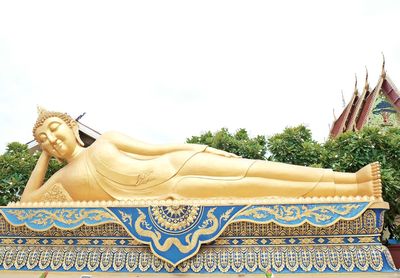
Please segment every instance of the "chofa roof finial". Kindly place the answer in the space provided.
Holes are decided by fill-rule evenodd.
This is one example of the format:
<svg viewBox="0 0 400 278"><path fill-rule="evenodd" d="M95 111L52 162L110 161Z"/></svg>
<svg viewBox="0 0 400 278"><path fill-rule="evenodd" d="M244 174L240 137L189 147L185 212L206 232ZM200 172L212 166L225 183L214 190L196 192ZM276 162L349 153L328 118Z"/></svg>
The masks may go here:
<svg viewBox="0 0 400 278"><path fill-rule="evenodd" d="M385 57L383 52L381 52L383 59L382 65L381 76L383 79L386 75L385 64Z"/></svg>
<svg viewBox="0 0 400 278"><path fill-rule="evenodd" d="M357 95L358 93L357 85L358 83L357 78L357 74L355 74L355 81L354 94Z"/></svg>
<svg viewBox="0 0 400 278"><path fill-rule="evenodd" d="M368 70L366 65L365 67L366 71L365 84L365 89L369 89L368 74Z"/></svg>
<svg viewBox="0 0 400 278"><path fill-rule="evenodd" d="M343 108L345 108L346 104L343 92L343 90L341 90L342 104Z"/></svg>

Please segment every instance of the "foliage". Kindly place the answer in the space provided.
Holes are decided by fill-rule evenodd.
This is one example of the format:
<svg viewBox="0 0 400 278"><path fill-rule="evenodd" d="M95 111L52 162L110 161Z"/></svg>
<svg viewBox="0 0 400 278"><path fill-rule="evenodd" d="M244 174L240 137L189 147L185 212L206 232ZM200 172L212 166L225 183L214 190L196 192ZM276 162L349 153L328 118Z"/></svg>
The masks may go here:
<svg viewBox="0 0 400 278"><path fill-rule="evenodd" d="M240 129L235 132L237 133L231 134L226 128L222 128L222 129L214 133L208 131L204 133L199 136L193 136L185 141L188 143L204 144L212 147L236 154L244 158L255 159L264 159L266 151L266 139L264 135L259 135L253 138L250 138L246 129Z"/></svg>
<svg viewBox="0 0 400 278"><path fill-rule="evenodd" d="M320 166L321 160L324 150L320 144L312 139L311 131L301 124L300 126L286 128L283 132L270 137L267 142L268 151L270 152L269 160L297 165L310 166Z"/></svg>
<svg viewBox="0 0 400 278"><path fill-rule="evenodd" d="M0 156L0 205L6 205L10 202L14 201L18 201L29 178L31 173L35 166L40 154L38 151L33 154L30 154L26 145L16 142L9 143L4 154ZM49 164L49 168L45 178L47 179L55 172L62 167L62 164L52 158Z"/></svg>
<svg viewBox="0 0 400 278"><path fill-rule="evenodd" d="M310 166L317 166L325 168L331 168L336 171L351 172L355 172L369 163L377 161L381 163L381 176L383 188L383 199L390 204L390 209L385 214L385 226L390 233L390 237L400 238L400 227L395 225L394 218L400 214L400 128L393 128L385 131L375 128L364 128L360 131L356 132L346 132L337 138L328 140L325 144L320 144L313 140L309 129L302 126L291 128L287 128L281 133L273 136L269 138L267 144L271 160L276 161L294 164Z"/></svg>
<svg viewBox="0 0 400 278"><path fill-rule="evenodd" d="M338 171L354 172L367 164L375 161L379 161L381 165L381 176L383 188L383 199L390 204L390 210L385 213L385 224L392 237L400 239L400 227L396 227L394 219L396 215L400 215L400 128L394 128L383 131L377 128L368 127L356 132L347 132L335 139L328 140L325 144L326 151L322 160L324 167L331 168Z"/></svg>

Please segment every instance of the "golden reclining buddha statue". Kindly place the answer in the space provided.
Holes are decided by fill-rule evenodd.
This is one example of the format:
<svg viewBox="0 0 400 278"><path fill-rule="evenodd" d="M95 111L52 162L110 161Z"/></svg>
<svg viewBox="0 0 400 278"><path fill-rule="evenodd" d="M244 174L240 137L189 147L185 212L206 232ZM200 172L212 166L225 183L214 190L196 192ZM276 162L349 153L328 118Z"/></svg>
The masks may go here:
<svg viewBox="0 0 400 278"><path fill-rule="evenodd" d="M34 136L43 150L21 197L21 202L54 201L136 200L141 199L196 199L233 198L295 197L369 196L381 198L380 168L378 163L369 164L355 173L336 172L329 169L314 168L260 160L244 159L233 154L203 145L195 144L160 145L147 144L116 132L107 132L100 136L91 146L84 148L78 132L78 123L65 113L47 111L39 108L39 115L33 130ZM44 181L49 161L52 156L68 163L45 182Z"/></svg>

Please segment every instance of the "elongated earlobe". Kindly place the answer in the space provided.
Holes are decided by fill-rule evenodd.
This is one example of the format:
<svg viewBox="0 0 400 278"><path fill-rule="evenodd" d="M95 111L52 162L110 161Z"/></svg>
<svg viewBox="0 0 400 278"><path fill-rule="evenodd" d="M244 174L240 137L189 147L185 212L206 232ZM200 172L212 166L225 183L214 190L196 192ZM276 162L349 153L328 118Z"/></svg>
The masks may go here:
<svg viewBox="0 0 400 278"><path fill-rule="evenodd" d="M84 145L84 144L79 135L79 131L78 126L76 126L73 128L73 132L75 136L75 138L79 145L83 147Z"/></svg>

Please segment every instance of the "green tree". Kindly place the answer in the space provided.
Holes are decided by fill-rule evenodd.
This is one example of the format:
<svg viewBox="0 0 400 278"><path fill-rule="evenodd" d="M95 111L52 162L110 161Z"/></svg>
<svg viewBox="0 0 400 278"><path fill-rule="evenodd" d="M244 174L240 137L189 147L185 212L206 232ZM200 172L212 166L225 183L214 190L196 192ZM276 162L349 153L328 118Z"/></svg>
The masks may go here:
<svg viewBox="0 0 400 278"><path fill-rule="evenodd" d="M222 129L218 131L213 133L209 131L203 133L199 136L193 136L185 141L188 143L204 144L214 148L220 149L229 152L233 153L240 156L244 158L255 159L265 159L266 147L266 140L265 136L261 135L251 138L245 128L241 128L232 134L226 128L222 128Z"/></svg>
<svg viewBox="0 0 400 278"><path fill-rule="evenodd" d="M335 139L331 139L326 142L324 146L325 150L324 155L322 158L323 166L327 168L332 168L337 171L354 172L371 162L378 161L381 165L381 175L383 194L383 199L390 204L390 208L385 214L385 225L389 231L392 237L400 239L400 227L395 225L395 216L400 214L400 128L393 128L385 131L372 127L367 127L357 132L347 132Z"/></svg>
<svg viewBox="0 0 400 278"><path fill-rule="evenodd" d="M30 154L26 145L16 142L8 144L8 145L4 154L0 156L0 205L6 205L10 202L19 200L32 171L35 166L40 154L39 152L32 154ZM46 180L59 169L62 167L63 164L51 158L48 171L46 175Z"/></svg>
<svg viewBox="0 0 400 278"><path fill-rule="evenodd" d="M377 161L381 163L381 175L383 190L383 199L390 204L390 208L385 214L385 226L390 233L391 237L400 239L400 227L395 225L395 217L400 214L400 128L394 128L384 131L377 128L365 128L357 132L346 132L337 138L328 140L325 144L320 144L313 140L311 131L303 126L287 128L281 133L275 135L269 138L267 144L270 155L270 160L300 165L313 166L319 166L325 168L331 168L336 171L351 172L355 172L369 163Z"/></svg>
<svg viewBox="0 0 400 278"><path fill-rule="evenodd" d="M309 166L321 166L321 158L324 152L324 148L319 143L312 139L312 134L310 130L301 124L300 126L285 128L283 132L270 137L267 142L267 147L270 154L268 158L269 160L274 161L298 165Z"/></svg>

